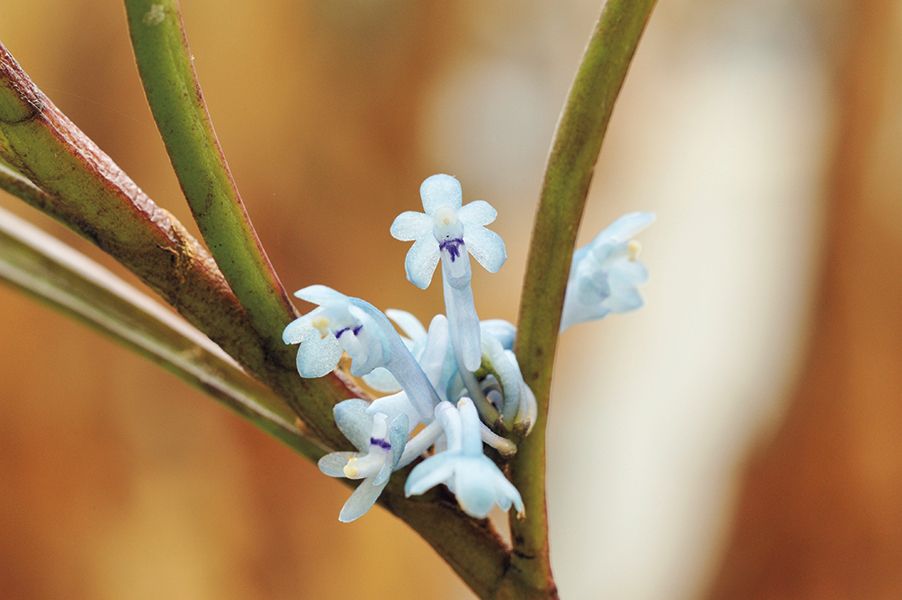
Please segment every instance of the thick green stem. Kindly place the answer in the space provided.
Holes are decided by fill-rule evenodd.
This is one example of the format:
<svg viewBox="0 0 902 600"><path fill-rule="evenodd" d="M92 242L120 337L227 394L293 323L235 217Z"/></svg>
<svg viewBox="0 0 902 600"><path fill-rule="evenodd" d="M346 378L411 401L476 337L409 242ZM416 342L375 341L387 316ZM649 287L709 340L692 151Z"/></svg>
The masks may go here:
<svg viewBox="0 0 902 600"><path fill-rule="evenodd" d="M654 6L655 0L607 0L585 52L570 91L553 140L534 226L520 307L516 351L525 379L535 394L539 408L537 424L529 437L522 441L511 466L512 479L523 496L527 511L526 520L511 519L513 546L511 569L505 589L507 595L521 595L526 588L541 590L547 597L556 595L550 566L545 495L545 440L551 379L562 306L577 232L595 165L613 108L639 40Z"/></svg>
<svg viewBox="0 0 902 600"><path fill-rule="evenodd" d="M294 423L294 412L273 392L247 375L216 346L196 330L145 295L90 259L5 210L0 209L0 279L32 296L104 333L164 367L194 386L206 392L262 429L311 459L316 460L324 452L319 446L301 435ZM0 166L0 188L17 195L28 194L40 196L42 192L20 177Z"/></svg>
<svg viewBox="0 0 902 600"><path fill-rule="evenodd" d="M154 302L89 259L10 214L0 211L0 278L69 315L85 322L167 368L218 399L307 458L317 460L324 451L319 445L301 436L292 422L292 413L281 399L242 372L214 346L197 332L162 309ZM462 513L450 497L434 492L418 498L405 498L403 491L404 474L398 473L380 499L380 504L411 526L434 548L479 596L489 596L509 563L507 548L487 522L473 520ZM54 200L19 174L0 164L0 188L34 205L52 204ZM356 485L357 481L341 480L348 486Z"/></svg>
<svg viewBox="0 0 902 600"><path fill-rule="evenodd" d="M219 267L246 311L258 333L274 347L282 348L281 331L296 314L257 237L218 142L193 65L193 61L176 0L125 0L132 45L148 102L175 172L203 236Z"/></svg>
<svg viewBox="0 0 902 600"><path fill-rule="evenodd" d="M332 446L344 441L331 419L331 405L352 395L334 376L309 381L297 377L292 349L259 334L208 252L166 211L159 207L104 153L42 94L5 49L0 45L0 155L46 193L41 199L29 199L34 205L80 233L125 265L254 375L269 384L300 412L306 424L324 441Z"/></svg>
<svg viewBox="0 0 902 600"><path fill-rule="evenodd" d="M42 94L0 44L0 156L26 177L11 179L5 189L83 235L127 267L249 371L277 391L293 407L298 407L306 424L330 447L345 448L349 445L331 421L331 407L336 402L354 395L334 376L308 381L297 376L292 348L272 344L259 334L208 252L168 213L146 196L129 177ZM489 596L508 564L508 551L490 528L467 517L446 500L436 503L423 499L406 499L395 481L382 496L382 504L416 529L480 596Z"/></svg>

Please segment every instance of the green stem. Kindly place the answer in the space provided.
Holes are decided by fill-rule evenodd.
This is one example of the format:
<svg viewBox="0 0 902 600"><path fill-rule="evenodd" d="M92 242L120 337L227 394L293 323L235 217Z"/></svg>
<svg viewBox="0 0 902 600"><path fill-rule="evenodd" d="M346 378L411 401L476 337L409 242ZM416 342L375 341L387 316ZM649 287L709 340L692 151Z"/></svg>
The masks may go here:
<svg viewBox="0 0 902 600"><path fill-rule="evenodd" d="M218 141L193 65L192 57L176 0L125 0L133 50L148 102L176 174L202 234L217 263L260 335L274 347L282 347L281 332L285 325L297 316L261 245L249 218Z"/></svg>
<svg viewBox="0 0 902 600"><path fill-rule="evenodd" d="M564 295L577 232L595 165L613 108L642 33L655 4L655 0L607 0L582 58L554 136L533 231L520 307L516 351L525 379L535 394L539 406L538 423L530 436L522 441L511 466L512 479L522 494L527 510L526 520L511 519L513 554L507 590L518 594L525 587L555 595L549 556L545 494L545 439L551 379Z"/></svg>
<svg viewBox="0 0 902 600"><path fill-rule="evenodd" d="M273 345L270 338L257 331L208 252L183 227L170 213L157 206L121 169L42 94L4 47L0 46L0 155L46 193L41 199L25 198L96 244L125 265L250 372L278 391L322 440L332 446L345 442L332 421L331 408L336 402L354 395L334 376L309 381L297 377L293 349L282 344Z"/></svg>
<svg viewBox="0 0 902 600"><path fill-rule="evenodd" d="M84 322L161 365L219 400L302 455L316 461L325 449L301 435L293 424L292 412L280 398L241 371L201 334L163 309L152 300L85 256L5 211L0 210L0 278L68 315ZM488 596L509 564L507 548L487 522L473 520L462 513L447 495L432 493L418 498L405 498L403 491L404 473L398 473L380 499L380 504L419 532L479 596ZM52 202L47 195L22 176L0 165L0 188L35 205ZM356 481L342 480L347 485L357 485Z"/></svg>
<svg viewBox="0 0 902 600"><path fill-rule="evenodd" d="M282 346L274 348L252 327L248 316L207 251L168 213L146 196L128 176L41 93L8 52L0 44L0 156L26 177L11 182L6 189L84 236L125 265L250 372L276 390L293 408L299 407L305 423L331 448L346 448L347 442L332 422L331 406L353 395L334 375L313 381L299 378L294 365L294 349ZM438 504L405 498L399 487L390 485L381 502L420 533L477 593L487 596L508 564L508 550L484 524L476 523L445 501ZM37 186L42 193L32 193Z"/></svg>
<svg viewBox="0 0 902 600"><path fill-rule="evenodd" d="M163 308L153 300L90 259L7 211L0 209L0 280L12 285L58 310L87 324L159 364L196 387L206 392L259 427L314 461L324 452L319 446L302 436L295 425L293 412L282 400L266 387L249 377L217 347L195 329ZM41 191L0 165L0 188L15 194L42 195Z"/></svg>

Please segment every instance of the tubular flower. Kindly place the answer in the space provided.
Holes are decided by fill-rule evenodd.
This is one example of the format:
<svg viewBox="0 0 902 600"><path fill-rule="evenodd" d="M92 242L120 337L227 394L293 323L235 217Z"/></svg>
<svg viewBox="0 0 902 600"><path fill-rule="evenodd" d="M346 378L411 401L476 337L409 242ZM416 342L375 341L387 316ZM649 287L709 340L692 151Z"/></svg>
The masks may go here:
<svg viewBox="0 0 902 600"><path fill-rule="evenodd" d="M384 367L404 389L413 404L425 419L432 414L433 408L440 400L420 366L385 315L368 302L342 294L324 285L313 285L296 292L295 296L320 306L287 325L283 333L283 342L290 344L300 343L297 358L297 367L300 375L307 378L323 376L336 368L343 351L347 352L352 361L351 374L357 376L365 375L380 367Z"/></svg>
<svg viewBox="0 0 902 600"><path fill-rule="evenodd" d="M537 418L537 400L525 380L513 350L517 328L503 319L479 320L474 303L470 255L491 273L499 270L507 258L502 238L485 227L495 220L496 210L482 200L463 205L461 186L453 176L439 174L427 178L419 188L424 212L404 212L393 221L390 233L399 240L413 242L404 262L408 280L421 289L428 287L441 261L445 313L434 316L427 329L413 314L399 310L381 311L362 299L349 297L323 285L308 286L295 295L317 307L292 322L282 331L285 343L298 344L297 369L302 377L320 377L337 368L343 353L350 357L350 373L383 395L371 401L351 398L334 406L335 423L356 450L328 453L317 464L327 476L361 480L340 511L339 521L356 521L373 506L394 473L414 463L404 487L406 496L419 495L441 483L449 489L464 512L476 518L485 518L494 506L524 514L523 498L498 465L517 452L517 445L504 435L528 436ZM636 261L639 245L631 239L655 219L650 213L632 213L622 216L573 256L562 316L562 330L576 323L638 308L643 303L636 287L647 279L646 269ZM489 458L484 452L484 444L498 451Z"/></svg>
<svg viewBox="0 0 902 600"><path fill-rule="evenodd" d="M318 462L319 470L331 477L363 480L346 502L339 515L339 521L350 522L359 518L371 508L388 482L392 471L398 464L403 453L408 433L408 417L402 413L390 421L387 415L380 413L372 415L367 412L368 404L364 400L352 399L337 404L334 409L336 424L348 440L357 448L358 452L333 452L322 457Z"/></svg>
<svg viewBox="0 0 902 600"><path fill-rule="evenodd" d="M643 300L636 287L648 280L647 269L637 260L641 245L632 238L651 224L655 218L652 213L635 212L624 215L598 234L594 240L574 253L566 292L561 324L561 331L577 323L599 319L612 312L616 313L634 310L642 306Z"/></svg>
<svg viewBox="0 0 902 600"><path fill-rule="evenodd" d="M283 341L287 344L300 344L297 356L297 368L302 377L311 378L324 376L336 368L343 351L348 353L352 361L352 371L355 375L367 373L384 364L388 347L387 341L377 325L368 315L353 310L351 298L324 285L311 285L296 292L295 296L310 303L319 305L316 309L298 318L287 326L283 332Z"/></svg>
<svg viewBox="0 0 902 600"><path fill-rule="evenodd" d="M427 459L415 467L409 476L405 485L405 494L409 496L422 494L436 485L443 484L454 494L462 510L475 518L485 518L495 504L507 511L513 505L521 517L525 512L520 494L491 460L483 454L479 417L471 399L461 398L456 409L451 403L443 402L436 409L436 419L443 429L447 445L447 449Z"/></svg>
<svg viewBox="0 0 902 600"><path fill-rule="evenodd" d="M420 190L424 212L405 211L396 218L391 227L391 235L400 241L414 241L406 257L405 266L408 280L422 290L428 287L440 258L442 263L443 285L447 315L450 322L452 343L464 367L472 371L478 369L480 358L479 323L472 294L469 253L489 272L497 272L505 262L507 255L503 240L497 234L484 227L495 220L497 213L491 205L484 201L474 201L462 207L462 191L459 181L450 175L439 174L428 177L422 184Z"/></svg>

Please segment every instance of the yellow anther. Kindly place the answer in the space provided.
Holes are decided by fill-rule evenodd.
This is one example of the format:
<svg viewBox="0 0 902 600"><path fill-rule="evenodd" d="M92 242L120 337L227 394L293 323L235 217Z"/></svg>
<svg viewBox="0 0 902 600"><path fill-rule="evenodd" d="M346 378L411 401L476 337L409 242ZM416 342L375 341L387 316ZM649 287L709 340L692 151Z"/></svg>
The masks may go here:
<svg viewBox="0 0 902 600"><path fill-rule="evenodd" d="M629 255L630 260L634 261L638 259L642 247L641 243L635 240L632 240L628 243L627 248Z"/></svg>
<svg viewBox="0 0 902 600"><path fill-rule="evenodd" d="M358 474L358 470L352 465L358 459L355 457L351 457L348 462L343 468L343 472L346 477L351 478L355 478Z"/></svg>
<svg viewBox="0 0 902 600"><path fill-rule="evenodd" d="M329 333L329 326L330 322L328 318L324 316L318 316L312 320L311 325L320 332L321 337L326 337Z"/></svg>

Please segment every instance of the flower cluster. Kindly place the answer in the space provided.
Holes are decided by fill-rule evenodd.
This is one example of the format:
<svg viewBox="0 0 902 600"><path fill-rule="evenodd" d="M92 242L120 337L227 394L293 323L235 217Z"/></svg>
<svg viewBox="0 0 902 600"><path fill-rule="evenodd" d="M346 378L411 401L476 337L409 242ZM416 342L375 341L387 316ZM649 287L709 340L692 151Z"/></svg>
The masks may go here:
<svg viewBox="0 0 902 600"><path fill-rule="evenodd" d="M400 310L381 311L361 299L350 297L320 284L299 290L295 296L318 307L290 323L283 332L284 343L298 344L297 367L301 377L320 377L338 368L343 354L350 359L349 372L381 396L371 401L353 398L334 406L335 424L357 451L330 452L319 461L319 469L328 476L362 480L340 512L339 519L346 523L363 516L374 504L394 473L423 458L409 473L403 490L408 496L422 494L441 483L455 496L462 510L476 518L485 518L494 506L526 514L522 498L498 465L517 451L512 437L529 435L537 417L536 399L523 377L513 351L516 328L504 320L479 320L472 292L470 255L488 272L497 272L508 258L502 238L485 227L495 220L497 212L488 202L476 201L463 205L461 186L453 176L438 174L425 179L420 190L424 212L403 212L392 224L391 233L397 240L413 242L405 261L407 279L422 290L429 286L440 261L446 314L435 315L426 329L415 316ZM642 301L635 287L648 279L644 267L636 261L638 246L631 238L654 219L648 213L632 213L619 219L574 255L560 328L640 307ZM486 454L486 446L494 449L493 458Z"/></svg>

